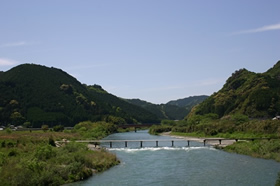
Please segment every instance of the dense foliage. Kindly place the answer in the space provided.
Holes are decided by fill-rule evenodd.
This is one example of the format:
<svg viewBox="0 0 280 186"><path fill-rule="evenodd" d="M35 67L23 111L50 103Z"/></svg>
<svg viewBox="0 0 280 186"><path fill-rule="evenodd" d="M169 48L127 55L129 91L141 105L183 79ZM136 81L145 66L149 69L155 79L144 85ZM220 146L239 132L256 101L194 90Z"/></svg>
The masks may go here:
<svg viewBox="0 0 280 186"><path fill-rule="evenodd" d="M113 133L116 133L118 128L117 127L117 126L111 123L103 122L96 122L84 121L86 122L81 122L76 125L75 124L74 131L79 133L83 138L90 139L101 139Z"/></svg>
<svg viewBox="0 0 280 186"><path fill-rule="evenodd" d="M153 126L149 128L149 133L152 134L156 135L160 133L167 132L171 131L172 129L172 127L167 125L153 125Z"/></svg>
<svg viewBox="0 0 280 186"><path fill-rule="evenodd" d="M222 89L208 98L197 107L195 109L189 117L193 115L202 115L210 113L216 113L220 118L226 115L237 113L240 113L248 116L251 118L271 118L279 114L280 108L280 60L275 66L264 73L254 73L244 69L239 70L232 74L232 75L226 82Z"/></svg>
<svg viewBox="0 0 280 186"><path fill-rule="evenodd" d="M83 85L77 80L60 69L50 68L44 66L29 64L24 64L16 67L6 72L0 73L0 115L1 121L0 125L6 125L11 124L16 125L22 125L26 122L30 122L31 126L39 128L41 125L46 124L52 127L56 125L72 126L79 122L88 120L95 121L106 120L113 118L115 122L127 123L148 122L159 122L156 116L145 110L120 99L115 96L108 93L98 85L89 86Z"/></svg>
<svg viewBox="0 0 280 186"><path fill-rule="evenodd" d="M88 149L86 145L73 142L65 143L60 147L55 147L54 141L63 139L72 140L81 138L80 134L72 131L66 132L44 132L40 131L34 132L24 132L0 131L0 181L1 185L61 185L67 183L85 179L97 172L103 171L119 163L115 155L109 153L103 150L97 150L93 151ZM97 128L96 131L100 131Z"/></svg>
<svg viewBox="0 0 280 186"><path fill-rule="evenodd" d="M166 104L155 104L151 103L138 99L129 99L127 100L128 102L141 107L155 114L158 118L162 119L179 120L183 119L190 111L192 107L200 103L208 97L209 96L192 96L194 97L190 97L173 101L171 101Z"/></svg>
<svg viewBox="0 0 280 186"><path fill-rule="evenodd" d="M249 155L254 157L270 159L273 159L279 162L280 162L280 140L269 140L271 141L265 140L256 140L254 141L242 141L235 143L232 145L225 147L225 150L229 152L233 152L241 154Z"/></svg>

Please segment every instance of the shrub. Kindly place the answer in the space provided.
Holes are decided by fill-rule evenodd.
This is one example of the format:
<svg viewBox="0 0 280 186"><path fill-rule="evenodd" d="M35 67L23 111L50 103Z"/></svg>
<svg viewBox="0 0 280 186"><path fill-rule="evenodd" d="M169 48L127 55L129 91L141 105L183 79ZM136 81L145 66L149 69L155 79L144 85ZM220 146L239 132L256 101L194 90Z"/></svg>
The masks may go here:
<svg viewBox="0 0 280 186"><path fill-rule="evenodd" d="M0 166L2 166L6 163L7 159L4 153L0 152Z"/></svg>
<svg viewBox="0 0 280 186"><path fill-rule="evenodd" d="M234 114L232 117L232 119L235 123L237 125L244 123L249 121L249 120L248 116L241 114Z"/></svg>
<svg viewBox="0 0 280 186"><path fill-rule="evenodd" d="M53 131L58 132L62 132L64 130L64 126L62 125L57 125L53 127Z"/></svg>
<svg viewBox="0 0 280 186"><path fill-rule="evenodd" d="M49 128L49 126L47 125L42 125L41 128L45 133Z"/></svg>
<svg viewBox="0 0 280 186"><path fill-rule="evenodd" d="M150 127L149 132L151 134L158 134L164 132L168 132L172 130L172 127L171 126L159 125L152 125L154 126Z"/></svg>
<svg viewBox="0 0 280 186"><path fill-rule="evenodd" d="M7 128L5 129L6 133L11 134L12 132L13 131L9 128Z"/></svg>
<svg viewBox="0 0 280 186"><path fill-rule="evenodd" d="M53 147L49 145L43 145L45 146L41 146L38 148L37 149L35 153L35 157L40 160L47 160L51 158L56 156L56 152L55 152Z"/></svg>

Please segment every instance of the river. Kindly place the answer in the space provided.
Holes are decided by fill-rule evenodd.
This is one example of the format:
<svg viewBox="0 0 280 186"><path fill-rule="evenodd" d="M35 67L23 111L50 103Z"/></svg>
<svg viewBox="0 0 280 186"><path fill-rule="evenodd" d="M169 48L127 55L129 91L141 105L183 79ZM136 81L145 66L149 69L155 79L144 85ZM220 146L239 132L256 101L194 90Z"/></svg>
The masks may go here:
<svg viewBox="0 0 280 186"><path fill-rule="evenodd" d="M89 186L93 185L100 186L121 186L125 185L132 186L146 186L150 185L171 186L181 186L185 185L196 186L219 186L217 185L226 186L266 186L275 185L277 178L278 172L280 172L280 164L272 160L265 160L237 154L224 152L224 151L215 149L209 146L204 147L203 143L191 142L190 147L186 147L187 142L174 142L174 147L171 147L171 141L172 137L166 136L156 136L148 134L147 131L137 131L137 133L132 132L112 134L104 139L124 140L147 139L163 140L161 139L170 139L170 141L163 142L159 142L159 147L154 147L156 142L143 142L143 148L140 149L139 142L128 142L128 148L124 148L125 143L113 143L113 148L108 148L110 152L115 153L120 160L121 164L112 168L107 171L98 174L85 181L75 183L70 185L82 185ZM101 144L106 147L109 147L109 144Z"/></svg>

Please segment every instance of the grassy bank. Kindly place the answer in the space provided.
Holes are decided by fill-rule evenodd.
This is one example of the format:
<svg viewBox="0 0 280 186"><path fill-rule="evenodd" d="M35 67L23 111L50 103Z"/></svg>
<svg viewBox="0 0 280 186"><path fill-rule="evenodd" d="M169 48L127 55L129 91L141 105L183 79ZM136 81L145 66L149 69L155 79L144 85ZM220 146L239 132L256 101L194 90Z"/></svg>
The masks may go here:
<svg viewBox="0 0 280 186"><path fill-rule="evenodd" d="M76 131L77 132L54 132L32 131L34 132L4 131L0 131L0 185L60 185L85 179L93 175L94 173L101 172L119 163L115 155L111 154L104 150L94 151L88 149L86 144L81 144L73 142L68 143L60 147L55 147L54 141L65 139L70 140L85 138L80 133L89 134L84 128L80 132ZM104 135L104 130L100 130Z"/></svg>
<svg viewBox="0 0 280 186"><path fill-rule="evenodd" d="M151 127L149 132L152 134L155 134L168 131L172 131L171 135L187 136L194 137L210 137L214 138L218 137L227 138L263 138L280 138L280 120L251 120L246 116L238 114L237 115L229 116L219 119L213 114L207 114L209 115L202 116L198 115L194 117L187 120L177 121L165 121L160 125ZM273 159L280 162L280 140L256 140L254 141L241 141L225 148L226 151L249 155L255 157L257 157L269 159Z"/></svg>
<svg viewBox="0 0 280 186"><path fill-rule="evenodd" d="M276 161L280 162L280 140L276 139L277 140L266 140L244 141L240 141L226 147L222 149L228 152L230 152L237 153L259 158L272 159L276 160ZM188 137L201 137L199 138L208 137L217 137L237 139L240 138L256 138L261 137L260 135L252 134L242 133L222 134L218 134L214 136L208 136L203 133L194 133L196 132L190 133L172 132L169 134L174 135Z"/></svg>
<svg viewBox="0 0 280 186"><path fill-rule="evenodd" d="M242 141L235 143L232 145L225 147L224 150L228 152L232 152L241 154L248 155L253 157L269 159L273 159L279 162L280 162L280 140L269 140L271 141L263 140L256 140L254 141Z"/></svg>

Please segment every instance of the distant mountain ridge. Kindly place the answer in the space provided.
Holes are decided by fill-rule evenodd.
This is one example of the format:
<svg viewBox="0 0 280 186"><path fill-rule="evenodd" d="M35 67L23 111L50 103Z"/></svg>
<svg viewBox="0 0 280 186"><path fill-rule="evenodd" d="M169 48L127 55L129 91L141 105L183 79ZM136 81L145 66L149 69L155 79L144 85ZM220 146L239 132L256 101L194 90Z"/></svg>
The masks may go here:
<svg viewBox="0 0 280 186"><path fill-rule="evenodd" d="M193 106L198 104L205 100L205 99L209 97L210 96L204 95L200 95L202 96L191 96L186 98L175 100L170 101L167 103L165 104L180 106L178 107L183 107L192 108Z"/></svg>
<svg viewBox="0 0 280 186"><path fill-rule="evenodd" d="M97 85L89 86L82 84L76 79L60 69L32 64L24 64L15 67L5 72L0 72L0 125L12 124L17 125L27 122L31 122L34 127L39 127L43 124L55 125L60 124L71 126L81 121L90 120L95 121L100 120L104 120L117 123L150 123L159 122L159 119L153 114L140 107L130 104L115 96L106 92L102 87Z"/></svg>
<svg viewBox="0 0 280 186"><path fill-rule="evenodd" d="M138 99L127 99L128 102L134 104L143 108L158 116L161 119L180 120L184 118L190 111L192 107L200 103L208 97L209 96L193 96L187 98L171 101L165 104L155 104L145 101Z"/></svg>
<svg viewBox="0 0 280 186"><path fill-rule="evenodd" d="M238 113L246 115L252 118L270 118L280 114L280 60L275 65L266 72L262 73L257 73L251 72L246 69L241 69L234 72L231 77L228 78L222 89L210 96L205 101L200 104L190 113L188 117L195 115L203 115L211 113L217 114L220 118L224 116Z"/></svg>

